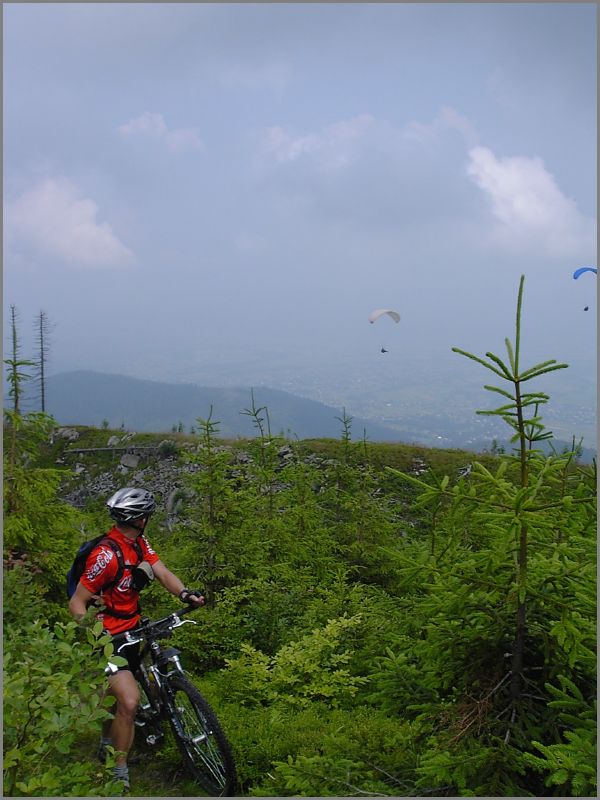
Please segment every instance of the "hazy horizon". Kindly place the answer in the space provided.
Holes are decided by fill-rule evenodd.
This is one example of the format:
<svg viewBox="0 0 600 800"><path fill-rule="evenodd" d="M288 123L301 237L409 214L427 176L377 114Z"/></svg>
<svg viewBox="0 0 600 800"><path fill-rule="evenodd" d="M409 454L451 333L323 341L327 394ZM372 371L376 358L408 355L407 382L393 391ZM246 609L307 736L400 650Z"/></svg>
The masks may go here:
<svg viewBox="0 0 600 800"><path fill-rule="evenodd" d="M491 374L450 352L454 345L481 355L490 350L505 357L504 337L513 339L518 278L526 276L523 312L523 365L555 357L571 367L541 380L539 388L553 394L552 413L562 423L579 414L588 436L595 438L597 279L591 272L573 281L576 267L596 264L597 7L587 3L327 4L51 4L4 5L4 281L5 355L9 305L19 311L23 358L33 355L33 318L42 309L54 325L49 373L82 369L203 385L266 385L374 413L441 412L451 402L468 416L481 406ZM400 324L384 318L370 326L368 314L379 306L399 311Z"/></svg>

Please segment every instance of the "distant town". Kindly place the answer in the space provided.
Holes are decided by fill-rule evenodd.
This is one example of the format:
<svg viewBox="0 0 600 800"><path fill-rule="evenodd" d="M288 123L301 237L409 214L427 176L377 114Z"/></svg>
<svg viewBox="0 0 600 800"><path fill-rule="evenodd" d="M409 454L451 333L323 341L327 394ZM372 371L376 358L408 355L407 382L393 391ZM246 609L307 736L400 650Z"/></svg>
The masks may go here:
<svg viewBox="0 0 600 800"><path fill-rule="evenodd" d="M277 389L339 409L345 408L348 415L368 419L400 432L403 439L413 439L425 445L449 448L489 449L495 440L504 442L510 438L509 428L501 418L476 414L476 410L490 410L500 405L499 396L483 389L485 383L494 383L493 375L457 356L450 355L447 363L433 365L407 358L382 366L382 360L292 364L283 355L278 359L269 354L262 357L260 353L253 361L231 358L220 364L202 362L181 372L172 364L157 364L147 379L192 383L202 386L270 388ZM597 445L596 396L596 376L579 368L562 372L539 380L536 388L548 393L551 399L540 411L543 422L557 440L570 443L574 435L577 441L583 437L584 447L594 451Z"/></svg>

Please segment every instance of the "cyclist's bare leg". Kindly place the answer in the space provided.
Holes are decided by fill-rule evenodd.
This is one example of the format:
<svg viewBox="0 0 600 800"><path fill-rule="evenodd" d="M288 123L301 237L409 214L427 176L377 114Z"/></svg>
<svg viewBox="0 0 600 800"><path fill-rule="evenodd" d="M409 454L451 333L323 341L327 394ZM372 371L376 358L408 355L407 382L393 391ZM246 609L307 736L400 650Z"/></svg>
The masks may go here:
<svg viewBox="0 0 600 800"><path fill-rule="evenodd" d="M130 670L122 670L109 678L110 691L115 697L117 702L115 716L111 724L112 741L115 751L125 754L116 757L116 765L124 765L127 761L127 755L132 745L135 732L135 715L140 699L139 686Z"/></svg>

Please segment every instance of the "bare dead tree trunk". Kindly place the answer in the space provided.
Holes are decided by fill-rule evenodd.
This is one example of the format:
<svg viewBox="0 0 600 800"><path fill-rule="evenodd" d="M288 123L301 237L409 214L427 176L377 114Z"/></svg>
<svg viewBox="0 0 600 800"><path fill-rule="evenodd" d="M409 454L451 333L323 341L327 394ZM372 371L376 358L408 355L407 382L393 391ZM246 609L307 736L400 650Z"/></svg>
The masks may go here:
<svg viewBox="0 0 600 800"><path fill-rule="evenodd" d="M17 328L18 318L18 313L15 305L10 305L10 312L11 336L11 359L6 362L9 368L8 379L11 385L11 393L13 401L13 411L15 415L20 414L20 409L21 389L19 375L19 361L20 345Z"/></svg>
<svg viewBox="0 0 600 800"><path fill-rule="evenodd" d="M42 412L46 412L46 379L50 350L50 337L52 326L49 321L47 313L41 309L35 320L35 328L37 344L37 357L35 362L36 368L36 376L40 386L40 392L41 408Z"/></svg>

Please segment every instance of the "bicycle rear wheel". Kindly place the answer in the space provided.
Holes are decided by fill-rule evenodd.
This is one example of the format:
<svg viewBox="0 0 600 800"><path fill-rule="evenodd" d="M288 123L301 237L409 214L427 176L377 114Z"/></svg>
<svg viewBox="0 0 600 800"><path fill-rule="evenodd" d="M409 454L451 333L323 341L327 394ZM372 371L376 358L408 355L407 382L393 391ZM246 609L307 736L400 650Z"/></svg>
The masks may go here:
<svg viewBox="0 0 600 800"><path fill-rule="evenodd" d="M229 743L214 712L207 701L187 679L179 675L173 675L168 679L174 702L174 717L169 720L178 746L189 771L198 782L213 796L233 796L237 780L234 760Z"/></svg>

